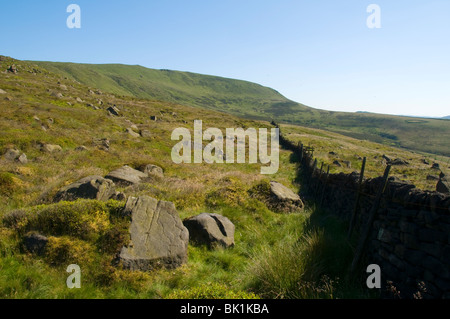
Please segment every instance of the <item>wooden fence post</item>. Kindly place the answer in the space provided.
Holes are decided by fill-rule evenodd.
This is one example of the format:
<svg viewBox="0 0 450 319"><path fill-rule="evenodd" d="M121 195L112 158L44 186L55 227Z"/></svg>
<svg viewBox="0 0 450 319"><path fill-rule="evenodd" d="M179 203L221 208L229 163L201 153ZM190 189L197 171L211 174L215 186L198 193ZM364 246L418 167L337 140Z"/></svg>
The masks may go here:
<svg viewBox="0 0 450 319"><path fill-rule="evenodd" d="M357 265L360 259L368 237L370 233L374 220L379 208L382 196L386 188L388 177L391 167L391 165L388 165L385 170L383 177L382 183L378 191L374 204L370 213L369 218L361 235L360 241L359 241L351 267L351 274L355 271Z"/></svg>
<svg viewBox="0 0 450 319"><path fill-rule="evenodd" d="M350 223L348 233L348 239L350 239L353 229L357 213L357 211L360 199L362 186L362 183L364 176L366 161L366 157L363 158L362 166L360 174L358 187L356 199L353 212Z"/></svg>

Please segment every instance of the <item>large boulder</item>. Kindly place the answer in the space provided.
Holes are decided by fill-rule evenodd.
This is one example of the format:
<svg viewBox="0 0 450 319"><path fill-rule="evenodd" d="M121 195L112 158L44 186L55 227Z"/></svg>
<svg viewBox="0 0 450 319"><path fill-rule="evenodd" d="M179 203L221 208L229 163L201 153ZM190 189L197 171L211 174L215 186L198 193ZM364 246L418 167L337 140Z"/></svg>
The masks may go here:
<svg viewBox="0 0 450 319"><path fill-rule="evenodd" d="M189 236L188 230L184 226L173 203L164 201L160 201L148 196L142 196L137 198L131 197L128 199L124 210L124 214L131 217L131 224L129 229L130 241L127 246L122 247L119 256L119 260L125 269L146 271L161 267L172 269L180 266L187 261L187 252Z"/></svg>
<svg viewBox="0 0 450 319"><path fill-rule="evenodd" d="M106 201L113 197L116 194L114 182L108 179L102 178L104 177L94 175L86 177L63 188L55 195L54 200L55 202L62 201L73 201L80 198L89 199L94 199L104 201Z"/></svg>
<svg viewBox="0 0 450 319"><path fill-rule="evenodd" d="M270 181L270 192L271 196L270 203L271 208L277 211L286 212L293 212L303 209L304 205L299 195L295 193L290 189L283 185L274 181Z"/></svg>
<svg viewBox="0 0 450 319"><path fill-rule="evenodd" d="M192 243L199 245L207 244L210 248L221 247L226 248L234 246L234 239L235 225L227 218L219 214L203 213L189 218L188 218L183 221L184 226L189 230L189 238Z"/></svg>
<svg viewBox="0 0 450 319"><path fill-rule="evenodd" d="M124 166L118 169L114 170L106 175L105 178L110 179L116 183L118 184L125 185L132 185L141 183L143 179L148 177L148 175L147 174L140 171L132 168L127 165Z"/></svg>

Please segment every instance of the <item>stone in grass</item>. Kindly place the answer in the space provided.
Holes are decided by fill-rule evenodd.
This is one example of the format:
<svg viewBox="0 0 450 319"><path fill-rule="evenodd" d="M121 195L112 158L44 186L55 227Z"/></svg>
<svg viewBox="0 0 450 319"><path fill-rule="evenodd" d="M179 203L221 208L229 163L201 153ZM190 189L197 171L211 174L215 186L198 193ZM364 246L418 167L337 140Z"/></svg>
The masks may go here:
<svg viewBox="0 0 450 319"><path fill-rule="evenodd" d="M36 233L30 233L26 235L25 234L23 241L24 246L26 249L28 251L35 254L40 255L40 256L44 254L45 249L48 242L48 238L40 234Z"/></svg>
<svg viewBox="0 0 450 319"><path fill-rule="evenodd" d="M187 252L189 236L188 230L184 226L173 203L164 201L160 201L148 196L142 196L138 197L130 197L127 201L123 214L131 217L131 222L129 230L130 238L129 244L121 249L118 259L125 269L145 271L161 268L173 269L179 267L187 261Z"/></svg>
<svg viewBox="0 0 450 319"><path fill-rule="evenodd" d="M62 150L61 146L57 145L49 144L43 144L41 147L41 151L48 153L53 153L62 151Z"/></svg>
<svg viewBox="0 0 450 319"><path fill-rule="evenodd" d="M103 178L102 176L93 176L89 176L79 180L63 188L56 194L54 198L54 202L65 201L72 201L76 200L80 198L87 199L94 199L102 201L106 201L116 195L115 184L111 180Z"/></svg>
<svg viewBox="0 0 450 319"><path fill-rule="evenodd" d="M147 164L141 171L150 176L153 175L160 177L164 177L163 169L160 167L156 165L151 164Z"/></svg>
<svg viewBox="0 0 450 319"><path fill-rule="evenodd" d="M184 226L189 230L189 238L192 243L198 245L206 245L210 248L222 247L225 248L233 247L235 243L234 240L235 225L227 218L219 214L204 213L188 218L183 221Z"/></svg>
<svg viewBox="0 0 450 319"><path fill-rule="evenodd" d="M299 195L295 193L290 189L283 185L274 181L270 181L270 192L271 196L270 201L270 208L276 211L287 212L294 212L303 209L304 205Z"/></svg>
<svg viewBox="0 0 450 319"><path fill-rule="evenodd" d="M148 175L147 174L140 171L132 168L127 165L124 166L118 169L112 171L105 176L105 178L110 179L116 183L122 185L127 185L125 186L141 183L143 179L148 177Z"/></svg>

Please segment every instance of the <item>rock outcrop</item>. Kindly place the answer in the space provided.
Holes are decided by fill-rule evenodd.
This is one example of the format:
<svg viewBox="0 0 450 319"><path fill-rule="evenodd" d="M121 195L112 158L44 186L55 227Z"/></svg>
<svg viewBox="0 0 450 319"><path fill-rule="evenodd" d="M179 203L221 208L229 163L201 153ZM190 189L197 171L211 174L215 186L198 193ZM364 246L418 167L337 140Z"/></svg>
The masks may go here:
<svg viewBox="0 0 450 319"><path fill-rule="evenodd" d="M274 181L270 181L270 191L271 195L270 204L270 208L277 211L286 212L294 212L303 209L304 205L299 195L295 193L290 189L283 185Z"/></svg>
<svg viewBox="0 0 450 319"><path fill-rule="evenodd" d="M119 260L125 269L146 271L163 267L165 268L172 269L180 266L187 261L187 251L189 236L188 230L184 226L173 203L158 200L148 196L142 196L137 198L131 196L127 202L124 210L124 214L131 217L131 224L129 229L130 239L129 244L121 249L119 256Z"/></svg>
<svg viewBox="0 0 450 319"><path fill-rule="evenodd" d="M112 171L105 176L105 178L110 179L116 183L117 184L123 185L127 186L136 184L141 183L144 178L148 177L148 175L138 170L134 169L127 165L124 166L118 169Z"/></svg>
<svg viewBox="0 0 450 319"><path fill-rule="evenodd" d="M235 225L227 218L218 214L204 213L188 218L183 221L184 226L189 230L189 241L196 245L206 245L210 248L220 247L227 248L234 246L234 239Z"/></svg>
<svg viewBox="0 0 450 319"><path fill-rule="evenodd" d="M63 201L73 201L80 198L89 199L94 199L104 201L108 200L116 195L115 186L114 182L108 179L106 179L100 176L89 176L82 179L63 188L55 195L54 200L56 202Z"/></svg>

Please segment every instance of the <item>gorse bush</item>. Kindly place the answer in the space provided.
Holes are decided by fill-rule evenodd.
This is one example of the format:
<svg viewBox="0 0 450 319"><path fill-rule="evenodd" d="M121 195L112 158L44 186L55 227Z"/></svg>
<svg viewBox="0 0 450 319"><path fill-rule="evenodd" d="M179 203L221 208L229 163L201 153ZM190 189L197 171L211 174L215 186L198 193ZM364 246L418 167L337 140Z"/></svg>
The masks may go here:
<svg viewBox="0 0 450 319"><path fill-rule="evenodd" d="M36 231L46 235L62 236L65 235L87 240L95 241L99 237L111 227L111 218L117 215L119 210L123 207L123 203L115 201L103 202L92 200L78 200L74 202L61 202L56 204L46 205L42 205L19 211L15 211L7 215L3 218L4 224L17 229L19 233L23 234L30 231Z"/></svg>

